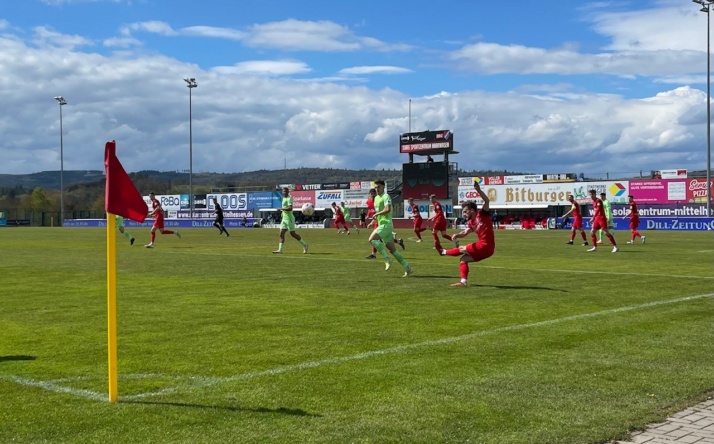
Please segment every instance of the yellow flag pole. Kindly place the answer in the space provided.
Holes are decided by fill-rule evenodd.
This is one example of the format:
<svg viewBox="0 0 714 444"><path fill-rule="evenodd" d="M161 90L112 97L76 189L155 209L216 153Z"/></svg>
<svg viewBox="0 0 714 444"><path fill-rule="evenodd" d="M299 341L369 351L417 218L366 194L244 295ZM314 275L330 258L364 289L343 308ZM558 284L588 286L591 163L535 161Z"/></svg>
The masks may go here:
<svg viewBox="0 0 714 444"><path fill-rule="evenodd" d="M117 402L118 394L117 347L116 284L116 232L115 228L116 218L115 214L107 213L107 286L108 342L108 359L109 393L109 401L113 403Z"/></svg>

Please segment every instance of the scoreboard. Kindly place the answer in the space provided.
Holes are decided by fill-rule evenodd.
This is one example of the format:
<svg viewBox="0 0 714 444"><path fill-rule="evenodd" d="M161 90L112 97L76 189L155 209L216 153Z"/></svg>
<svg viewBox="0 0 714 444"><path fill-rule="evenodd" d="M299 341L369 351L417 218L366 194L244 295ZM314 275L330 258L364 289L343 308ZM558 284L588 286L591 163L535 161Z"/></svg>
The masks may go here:
<svg viewBox="0 0 714 444"><path fill-rule="evenodd" d="M442 199L449 198L449 167L448 162L426 162L422 163L409 163L403 164L403 198L426 199L430 194L435 194L437 198Z"/></svg>

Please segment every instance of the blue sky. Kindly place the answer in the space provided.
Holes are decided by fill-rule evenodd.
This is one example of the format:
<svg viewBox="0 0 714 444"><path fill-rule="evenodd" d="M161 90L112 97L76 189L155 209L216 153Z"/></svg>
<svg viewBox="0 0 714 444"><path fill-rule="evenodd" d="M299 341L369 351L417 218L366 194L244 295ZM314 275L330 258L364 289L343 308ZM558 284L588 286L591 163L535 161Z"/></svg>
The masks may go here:
<svg viewBox="0 0 714 444"><path fill-rule="evenodd" d="M501 169L536 173L575 172L593 176L629 174L663 168L706 169L706 16L689 0L587 2L583 1L505 2L455 0L431 1L273 1L269 0L188 2L183 0L6 0L0 13L0 62L3 66L0 155L0 173L13 174L59 169L59 110L53 96L62 95L69 103L63 107L64 169L103 169L103 143L116 138L119 156L127 169L185 170L189 165L189 93L182 78L195 77L199 86L192 90L193 171L235 172L287 167L397 168L408 159L397 150L400 132L443 129L453 129L457 155L450 158L464 169Z"/></svg>

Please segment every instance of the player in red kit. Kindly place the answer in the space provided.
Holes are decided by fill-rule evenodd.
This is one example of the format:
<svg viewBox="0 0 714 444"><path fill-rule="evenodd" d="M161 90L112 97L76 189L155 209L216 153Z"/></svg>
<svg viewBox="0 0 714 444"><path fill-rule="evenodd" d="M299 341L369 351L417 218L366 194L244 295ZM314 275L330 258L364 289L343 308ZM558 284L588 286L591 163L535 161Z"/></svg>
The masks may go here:
<svg viewBox="0 0 714 444"><path fill-rule="evenodd" d="M629 217L630 219L630 228L632 235L631 240L626 243L630 244L634 244L636 237L641 237L641 241L644 245L646 237L641 235L638 230L639 222L640 222L638 208L633 195L629 195L629 214L628 214L622 218Z"/></svg>
<svg viewBox="0 0 714 444"><path fill-rule="evenodd" d="M345 232L348 236L350 233L349 228L347 227L345 218L341 208L334 201L331 205L335 214L335 226L338 230L338 234ZM340 225L342 225L343 229L339 229Z"/></svg>
<svg viewBox="0 0 714 444"><path fill-rule="evenodd" d="M442 249L437 239L437 250L441 256L457 256L461 255L460 264L460 272L461 278L459 282L451 285L453 287L462 287L466 286L469 272L469 262L478 262L493 256L495 249L495 241L493 225L489 212L489 199L485 192L482 191L478 182L474 182L474 187L484 202L483 207L479 210L477 204L472 201L465 202L462 207L463 215L467 220L467 228L461 232L451 236L455 239L463 238L470 233L475 232L478 238L477 242L447 250Z"/></svg>
<svg viewBox="0 0 714 444"><path fill-rule="evenodd" d="M439 232L443 238L454 242L455 246L459 247L458 239L454 239L446 233L447 221L443 210L441 204L437 201L436 197L433 193L430 198L434 208L434 215L429 219L432 223L432 235L435 242L434 244L438 251L440 244L438 234Z"/></svg>
<svg viewBox="0 0 714 444"><path fill-rule="evenodd" d="M590 233L593 247L587 250L589 252L597 252L597 238L595 233L601 228L613 246L612 254L619 251L614 237L609 231L607 218L602 200L597 197L597 191L593 189L589 191L590 193L593 204L594 212L592 219L592 225Z"/></svg>
<svg viewBox="0 0 714 444"><path fill-rule="evenodd" d="M153 248L155 239L155 233L158 229L162 234L174 234L180 239L181 237L178 231L168 230L164 229L164 212L162 207L159 201L155 197L155 195L152 191L149 195L151 202L152 206L152 210L148 214L149 217L154 217L155 221L152 227L151 232L151 242L144 247L149 248Z"/></svg>
<svg viewBox="0 0 714 444"><path fill-rule="evenodd" d="M587 239L585 233L583 229L583 224L582 215L580 211L580 207L579 203L575 200L572 194L567 197L572 206L570 210L562 216L564 220L571 212L573 216L573 222L572 226L570 240L566 243L572 246L577 230L580 231L583 241L582 247L588 245Z"/></svg>
<svg viewBox="0 0 714 444"><path fill-rule="evenodd" d="M426 228L422 228L423 220L418 205L415 204L413 198L408 198L408 203L410 207L411 211L411 216L414 220L414 231L419 239L415 242L422 242L421 232L426 231Z"/></svg>

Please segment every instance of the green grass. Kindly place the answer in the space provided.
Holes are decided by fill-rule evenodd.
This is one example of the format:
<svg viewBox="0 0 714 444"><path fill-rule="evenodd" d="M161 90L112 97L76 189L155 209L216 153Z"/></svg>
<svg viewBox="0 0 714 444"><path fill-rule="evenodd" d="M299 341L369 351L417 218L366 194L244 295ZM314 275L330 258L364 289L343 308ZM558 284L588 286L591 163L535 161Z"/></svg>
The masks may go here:
<svg viewBox="0 0 714 444"><path fill-rule="evenodd" d="M403 280L400 265L385 273L381 260L364 260L369 250L365 235L339 236L332 230L301 230L311 249L305 256L298 242L287 238L284 256L270 254L277 246L277 229L233 230L231 238L219 237L214 229L184 230L182 239L159 235L154 251L139 246L148 241L148 229L132 230L138 244L132 247L118 236L119 404L107 403L106 231L99 229L8 228L0 230L0 442L37 443L216 443L223 442L284 443L459 442L484 443L605 443L703 399L714 390L714 243L710 233L649 232L647 244L625 245L626 233L617 232L621 253L611 255L609 246L592 255L582 247L565 245L567 232L497 232L497 254L482 263L472 264L469 288L450 288L459 278L457 257L437 257L428 238L421 245L408 240L405 255L416 274Z"/></svg>

